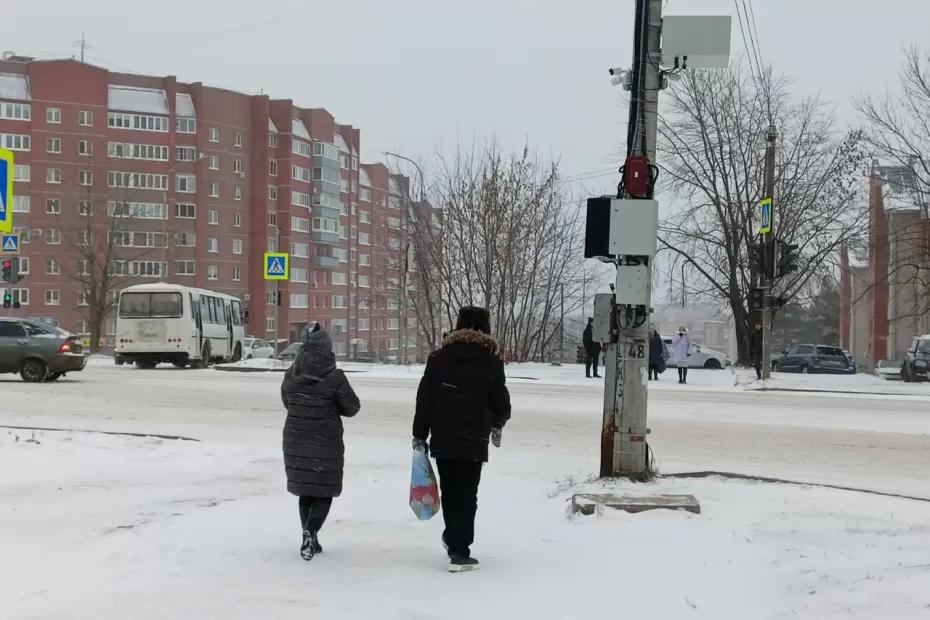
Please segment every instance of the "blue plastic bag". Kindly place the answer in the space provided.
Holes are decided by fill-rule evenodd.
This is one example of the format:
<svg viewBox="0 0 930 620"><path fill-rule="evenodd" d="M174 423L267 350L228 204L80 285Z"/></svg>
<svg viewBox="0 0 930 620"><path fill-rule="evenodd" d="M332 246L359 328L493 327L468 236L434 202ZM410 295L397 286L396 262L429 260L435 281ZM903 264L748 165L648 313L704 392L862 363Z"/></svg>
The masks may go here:
<svg viewBox="0 0 930 620"><path fill-rule="evenodd" d="M440 511L440 497L438 484L429 458L426 451L414 450L412 463L409 505L419 520L429 520Z"/></svg>

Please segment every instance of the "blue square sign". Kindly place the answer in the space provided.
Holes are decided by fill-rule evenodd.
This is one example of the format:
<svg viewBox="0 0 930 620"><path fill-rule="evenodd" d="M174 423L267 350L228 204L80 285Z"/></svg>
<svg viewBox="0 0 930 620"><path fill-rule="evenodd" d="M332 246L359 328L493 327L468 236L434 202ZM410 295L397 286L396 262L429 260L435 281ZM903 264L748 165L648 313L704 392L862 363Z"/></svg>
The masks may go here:
<svg viewBox="0 0 930 620"><path fill-rule="evenodd" d="M0 149L0 232L10 233L12 230L13 175L14 161L14 156L11 151Z"/></svg>
<svg viewBox="0 0 930 620"><path fill-rule="evenodd" d="M4 234L0 236L0 255L18 255L20 252L20 244L19 235L15 234Z"/></svg>

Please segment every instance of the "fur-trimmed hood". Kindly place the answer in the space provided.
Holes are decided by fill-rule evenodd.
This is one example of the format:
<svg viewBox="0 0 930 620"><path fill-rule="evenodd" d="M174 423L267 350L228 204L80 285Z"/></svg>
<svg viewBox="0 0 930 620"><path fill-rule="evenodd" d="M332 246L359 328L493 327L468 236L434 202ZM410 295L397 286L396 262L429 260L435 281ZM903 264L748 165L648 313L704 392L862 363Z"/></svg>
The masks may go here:
<svg viewBox="0 0 930 620"><path fill-rule="evenodd" d="M496 339L489 335L479 331L468 329L461 329L450 332L443 337L443 347L460 344L469 344L478 345L490 351L493 356L501 357L501 349L499 344Z"/></svg>

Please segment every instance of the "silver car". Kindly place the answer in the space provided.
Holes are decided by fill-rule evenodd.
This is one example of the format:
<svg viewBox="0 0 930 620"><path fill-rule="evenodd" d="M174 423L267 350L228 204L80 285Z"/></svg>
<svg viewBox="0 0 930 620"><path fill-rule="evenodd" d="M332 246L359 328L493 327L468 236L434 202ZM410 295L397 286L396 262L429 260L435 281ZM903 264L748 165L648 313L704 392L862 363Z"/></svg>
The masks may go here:
<svg viewBox="0 0 930 620"><path fill-rule="evenodd" d="M253 337L246 337L243 342L244 348L243 355L244 359L270 359L275 357L275 353L274 349L267 341Z"/></svg>
<svg viewBox="0 0 930 620"><path fill-rule="evenodd" d="M731 360L723 353L703 346L697 343L692 343L692 353L689 359L689 368L700 368L717 370L725 368L732 364ZM673 339L669 337L663 337L664 342L669 351L673 350L672 343ZM676 367L677 365L671 357L666 364L670 367Z"/></svg>

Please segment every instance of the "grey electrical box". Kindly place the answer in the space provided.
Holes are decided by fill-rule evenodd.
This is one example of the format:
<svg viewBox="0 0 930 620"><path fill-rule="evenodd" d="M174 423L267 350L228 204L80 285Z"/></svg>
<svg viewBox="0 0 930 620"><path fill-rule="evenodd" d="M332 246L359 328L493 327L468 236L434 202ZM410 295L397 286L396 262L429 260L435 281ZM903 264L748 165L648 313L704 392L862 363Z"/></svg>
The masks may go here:
<svg viewBox="0 0 930 620"><path fill-rule="evenodd" d="M594 342L609 342L611 338L612 325L614 302L614 295L607 293L595 294L594 305L594 320L592 333Z"/></svg>
<svg viewBox="0 0 930 620"><path fill-rule="evenodd" d="M644 306L650 304L649 275L649 268L644 265L619 265L617 275L615 296L617 305Z"/></svg>
<svg viewBox="0 0 930 620"><path fill-rule="evenodd" d="M658 215L658 201L646 199L613 199L611 203L609 242L608 246L610 254L616 256L645 256L652 257L656 255L657 249Z"/></svg>
<svg viewBox="0 0 930 620"><path fill-rule="evenodd" d="M729 63L732 20L731 16L665 16L662 21L662 65L666 67L684 66L695 69L713 69L726 68Z"/></svg>

